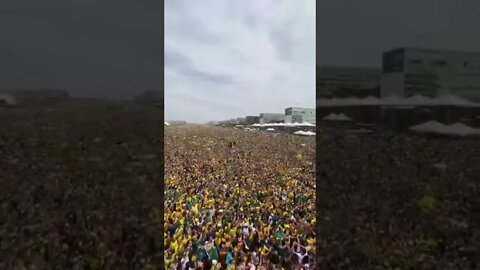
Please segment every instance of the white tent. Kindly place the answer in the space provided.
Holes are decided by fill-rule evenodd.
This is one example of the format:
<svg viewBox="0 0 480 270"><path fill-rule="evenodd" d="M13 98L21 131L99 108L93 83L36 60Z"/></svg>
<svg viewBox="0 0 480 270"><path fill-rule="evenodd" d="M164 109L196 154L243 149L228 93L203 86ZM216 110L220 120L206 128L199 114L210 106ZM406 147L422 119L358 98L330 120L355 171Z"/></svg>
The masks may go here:
<svg viewBox="0 0 480 270"><path fill-rule="evenodd" d="M315 125L311 123L306 122L302 123L298 123L294 122L296 123L271 123L259 124L257 123L250 126L255 127L302 127L300 126L309 127L314 127Z"/></svg>
<svg viewBox="0 0 480 270"><path fill-rule="evenodd" d="M406 98L395 96L389 96L379 99L375 97L371 96L364 98L358 98L352 97L341 99L337 98L327 99L317 99L317 106L322 107L347 106L373 106L377 105L384 106L446 106L469 107L480 107L480 104L472 102L463 98L451 94L447 94L432 98L420 95L416 95Z"/></svg>
<svg viewBox="0 0 480 270"><path fill-rule="evenodd" d="M442 106L448 106L467 107L479 107L480 105L480 104L475 103L454 95L449 94L436 97L432 99L432 104Z"/></svg>
<svg viewBox="0 0 480 270"><path fill-rule="evenodd" d="M410 129L414 131L426 133L432 133L448 135L468 136L475 135L480 135L480 129L476 129L468 126L462 123L456 123L452 125L447 125L434 121L431 121L411 127Z"/></svg>
<svg viewBox="0 0 480 270"><path fill-rule="evenodd" d="M443 124L436 121L430 121L414 126L410 127L410 129L419 132L434 132L438 130L441 130L444 126Z"/></svg>
<svg viewBox="0 0 480 270"><path fill-rule="evenodd" d="M359 105L366 105L370 106L374 105L378 105L380 104L380 100L376 97L372 96L368 96L368 97L359 100Z"/></svg>
<svg viewBox="0 0 480 270"><path fill-rule="evenodd" d="M432 100L431 98L420 95L415 95L410 97L409 96L406 100L406 103L409 105L415 105L413 106L420 105L429 105L433 104Z"/></svg>
<svg viewBox="0 0 480 270"><path fill-rule="evenodd" d="M269 128L265 130L269 131L275 131L275 129L271 128Z"/></svg>
<svg viewBox="0 0 480 270"><path fill-rule="evenodd" d="M306 136L315 136L316 134L315 132L307 131L300 131L302 130L294 132L295 135Z"/></svg>
<svg viewBox="0 0 480 270"><path fill-rule="evenodd" d="M338 114L332 113L328 115L324 117L323 116L323 120L332 121L351 121L352 119L346 115L342 113Z"/></svg>
<svg viewBox="0 0 480 270"><path fill-rule="evenodd" d="M171 125L167 122L164 122L164 126L169 126Z"/></svg>
<svg viewBox="0 0 480 270"><path fill-rule="evenodd" d="M0 104L2 104L12 106L17 104L17 103L16 99L11 96L12 95L6 94L0 94Z"/></svg>

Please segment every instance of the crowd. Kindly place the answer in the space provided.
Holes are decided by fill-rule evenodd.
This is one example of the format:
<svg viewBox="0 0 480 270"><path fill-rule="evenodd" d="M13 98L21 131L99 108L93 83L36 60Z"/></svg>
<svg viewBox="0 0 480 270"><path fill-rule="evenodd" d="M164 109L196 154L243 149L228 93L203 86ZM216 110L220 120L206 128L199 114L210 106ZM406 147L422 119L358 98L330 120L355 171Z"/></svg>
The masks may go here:
<svg viewBox="0 0 480 270"><path fill-rule="evenodd" d="M389 134L349 134L345 132L317 131L318 153L315 149L315 138L227 129L185 126L166 128L164 199L162 194L163 164L159 163L163 139L160 110L153 108L98 104L20 108L0 113L0 269L158 269L163 264L169 269L478 269L480 265L480 232L479 141L461 140ZM315 188L320 203L315 206ZM318 173L317 187L315 181L316 168Z"/></svg>
<svg viewBox="0 0 480 270"><path fill-rule="evenodd" d="M318 153L317 158L319 203L316 208L319 216L319 240L318 263L320 269L480 269L480 189L479 185L480 153L480 142L476 140L467 140L392 134L350 134L343 132L325 132L321 131L317 133Z"/></svg>
<svg viewBox="0 0 480 270"><path fill-rule="evenodd" d="M315 144L314 139L220 128L202 127L179 127L166 130L165 143L165 220L164 229L165 263L166 269L315 269L316 238L315 197Z"/></svg>
<svg viewBox="0 0 480 270"><path fill-rule="evenodd" d="M162 165L158 162L162 141L161 111L153 108L124 105L86 102L77 104L58 104L46 106L24 107L1 112L0 141L0 269L157 269L164 260L161 250L162 206Z"/></svg>

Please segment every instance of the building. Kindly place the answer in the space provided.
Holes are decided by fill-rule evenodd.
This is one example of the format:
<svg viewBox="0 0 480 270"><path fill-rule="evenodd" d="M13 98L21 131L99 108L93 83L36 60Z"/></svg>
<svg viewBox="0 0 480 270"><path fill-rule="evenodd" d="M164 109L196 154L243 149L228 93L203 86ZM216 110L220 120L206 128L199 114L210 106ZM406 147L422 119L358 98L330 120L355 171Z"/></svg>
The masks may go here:
<svg viewBox="0 0 480 270"><path fill-rule="evenodd" d="M465 98L472 101L480 102L480 52L472 52L452 51L428 49L409 47L404 47L388 51L383 54L383 62L381 84L381 97L392 96L407 97L415 95L431 96L430 97L446 94L450 94Z"/></svg>
<svg viewBox="0 0 480 270"><path fill-rule="evenodd" d="M316 124L316 118L315 109L309 108L290 107L290 108L285 109L285 113L284 120L285 123L296 123L294 122L300 123L307 122L312 124Z"/></svg>
<svg viewBox="0 0 480 270"><path fill-rule="evenodd" d="M260 113L259 118L259 122L260 124L271 123L276 123L283 122L284 120L284 114L274 113Z"/></svg>
<svg viewBox="0 0 480 270"><path fill-rule="evenodd" d="M183 125L187 124L187 122L183 120L175 120L173 121L166 121L169 125L170 126L176 126Z"/></svg>
<svg viewBox="0 0 480 270"><path fill-rule="evenodd" d="M246 122L246 118L240 117L239 117L236 119L237 123L237 124L241 125L245 125Z"/></svg>
<svg viewBox="0 0 480 270"><path fill-rule="evenodd" d="M355 97L379 96L379 89L381 74L381 69L362 67L345 67L321 66L317 67L316 76L316 85L317 97L325 98L354 96Z"/></svg>
<svg viewBox="0 0 480 270"><path fill-rule="evenodd" d="M246 125L252 125L258 123L259 123L260 118L258 117L260 116L246 116L245 121Z"/></svg>

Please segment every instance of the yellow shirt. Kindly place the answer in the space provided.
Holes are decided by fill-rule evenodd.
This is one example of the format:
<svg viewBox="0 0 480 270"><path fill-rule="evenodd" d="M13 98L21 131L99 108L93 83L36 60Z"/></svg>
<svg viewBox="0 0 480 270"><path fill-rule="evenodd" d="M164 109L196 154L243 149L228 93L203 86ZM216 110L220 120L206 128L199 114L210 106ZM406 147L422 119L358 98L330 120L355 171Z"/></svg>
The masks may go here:
<svg viewBox="0 0 480 270"><path fill-rule="evenodd" d="M215 244L218 246L221 244L222 240L222 238L221 237L217 237L215 240Z"/></svg>
<svg viewBox="0 0 480 270"><path fill-rule="evenodd" d="M176 252L178 248L178 244L177 241L175 241L171 243L171 247L174 251L175 252Z"/></svg>

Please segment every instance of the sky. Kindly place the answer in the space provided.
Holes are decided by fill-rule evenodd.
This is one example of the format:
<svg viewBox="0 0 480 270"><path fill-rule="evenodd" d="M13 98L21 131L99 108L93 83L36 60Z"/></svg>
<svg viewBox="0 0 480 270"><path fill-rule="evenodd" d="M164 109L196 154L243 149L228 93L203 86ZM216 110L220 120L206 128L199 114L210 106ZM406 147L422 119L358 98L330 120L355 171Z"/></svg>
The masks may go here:
<svg viewBox="0 0 480 270"><path fill-rule="evenodd" d="M162 1L154 0L133 1L129 0L1 0L0 4L0 88L67 88L73 95L80 96L122 98L127 98L147 90L162 90L162 47L163 43L162 28Z"/></svg>
<svg viewBox="0 0 480 270"><path fill-rule="evenodd" d="M317 64L322 65L363 66L380 67L382 52L388 50L403 46L415 46L432 48L474 51L480 51L480 35L478 29L480 22L480 1L474 0L453 1L449 0L406 0L396 1L374 0L323 0L317 2Z"/></svg>
<svg viewBox="0 0 480 270"><path fill-rule="evenodd" d="M306 107L314 107L315 100L315 0L201 0L165 0L165 71L165 119L170 120L184 120L194 123L202 123L258 114L264 112L283 113L285 108L293 106Z"/></svg>
<svg viewBox="0 0 480 270"><path fill-rule="evenodd" d="M198 121L216 120L265 112L281 112L289 106L314 106L314 58L319 65L380 66L382 51L405 45L480 51L480 37L476 26L480 24L480 0L404 0L400 1L368 0L357 1L353 0L165 0L165 42L162 35L162 1L154 0L133 1L129 0L2 0L0 4L0 88L67 88L76 96L111 97L128 97L147 90L162 90L165 73L166 117Z"/></svg>

